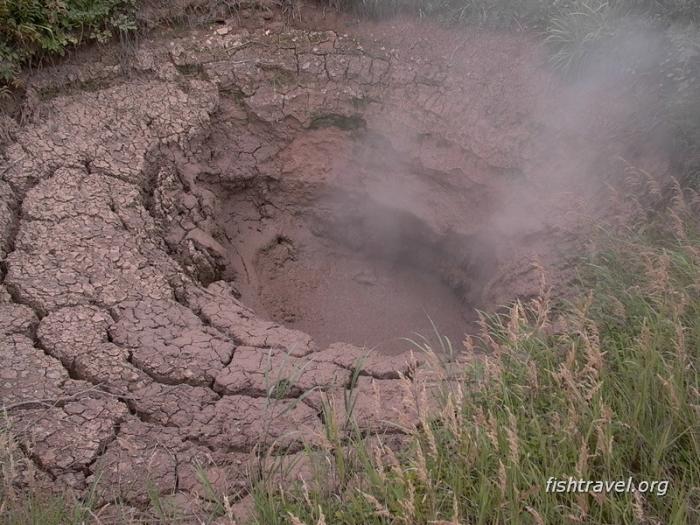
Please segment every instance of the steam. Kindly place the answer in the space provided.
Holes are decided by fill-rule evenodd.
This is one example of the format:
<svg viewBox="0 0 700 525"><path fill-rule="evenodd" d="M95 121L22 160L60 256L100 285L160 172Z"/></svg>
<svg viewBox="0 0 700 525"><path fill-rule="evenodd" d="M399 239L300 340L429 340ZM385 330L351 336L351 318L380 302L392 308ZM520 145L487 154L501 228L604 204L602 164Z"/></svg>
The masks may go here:
<svg viewBox="0 0 700 525"><path fill-rule="evenodd" d="M610 187L623 191L626 166L633 165L660 178L669 177L668 127L663 118L667 101L663 68L673 30L662 31L641 17L618 18L613 36L600 43L571 80L561 78L546 66L542 50L520 34L476 34L454 47L455 36L426 22L407 29L412 42L421 40L413 34L432 34L434 49L456 49L437 58L431 48L416 50L415 71L429 63L439 81L431 85L418 83L382 93L383 105L367 112L367 131L357 139L352 160L338 168L325 202L333 236L343 239L354 235L357 249L367 247L395 260L422 265L424 270L439 273L469 299L466 307L490 307L519 296L537 293L540 279L531 271L533 262L543 265L556 286L571 277L568 259L579 254L596 225L622 213ZM398 39L393 73L401 77L411 65L406 46Z"/></svg>

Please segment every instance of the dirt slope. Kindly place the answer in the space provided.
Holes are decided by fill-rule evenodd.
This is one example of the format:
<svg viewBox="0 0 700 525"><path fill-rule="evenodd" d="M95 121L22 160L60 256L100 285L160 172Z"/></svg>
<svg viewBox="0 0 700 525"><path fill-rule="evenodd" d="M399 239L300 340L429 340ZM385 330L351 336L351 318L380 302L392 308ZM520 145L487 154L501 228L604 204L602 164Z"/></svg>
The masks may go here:
<svg viewBox="0 0 700 525"><path fill-rule="evenodd" d="M3 152L0 187L0 254L2 262L0 351L6 364L0 372L0 399L9 409L11 429L41 478L80 492L96 481L100 499L147 507L149 490L178 496L191 507L203 492L195 471L199 464L222 490L243 495L250 482L251 451L275 444L294 456L306 441L321 447L322 421L317 397L294 400L313 386L338 393L348 386L354 367L362 367L356 416L368 432L397 431L387 420L416 420L397 375L412 370L404 355L388 357L351 345L383 344L390 355L406 349L394 340L431 313L457 344L477 308L538 292L541 276L535 261L556 285L571 279L571 263L599 212L602 183L578 176L602 162L590 144L605 143L606 122L586 113L585 125L551 117L562 100L550 95L556 87L527 38L481 34L457 35L406 23L365 28L357 39L334 30L293 29L274 20L261 29L246 30L234 22L141 42L126 73L108 57L80 67L67 65L44 71L30 81L34 112ZM600 108L606 119L624 123L629 107ZM385 41L372 40L381 29Z"/></svg>

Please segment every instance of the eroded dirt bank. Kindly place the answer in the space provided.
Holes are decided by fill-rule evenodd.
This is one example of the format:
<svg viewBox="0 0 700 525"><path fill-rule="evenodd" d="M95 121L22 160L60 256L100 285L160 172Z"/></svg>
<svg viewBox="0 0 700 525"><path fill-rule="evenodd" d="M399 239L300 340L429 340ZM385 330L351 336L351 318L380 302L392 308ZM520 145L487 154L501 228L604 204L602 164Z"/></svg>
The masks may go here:
<svg viewBox="0 0 700 525"><path fill-rule="evenodd" d="M424 52L401 41L407 29L420 37L425 26L386 27L386 42L280 25L250 31L230 23L141 42L129 72L107 62L48 70L32 78L33 115L4 150L0 187L1 337L0 397L9 410L11 428L40 479L81 492L95 481L99 498L147 508L152 490L195 507L204 491L196 472L201 466L220 491L242 496L249 487L251 452L275 444L294 458L304 442L323 447L321 411L317 395L295 400L313 386L341 396L356 366L361 366L355 417L367 433L400 431L394 423L417 421L397 373L413 370L396 338L427 330L426 313L457 343L474 318L473 307L489 308L511 298L538 293L542 267L556 286L571 279L571 260L583 247L591 223L603 213L604 181L582 175L608 168L600 158L631 153L625 144L609 144L604 133L610 123L621 124L634 109L624 105L566 118L554 118L563 99L528 39L480 34L458 36L432 28L433 44ZM659 164L657 154L644 149L629 160ZM363 344L381 347L364 360Z"/></svg>

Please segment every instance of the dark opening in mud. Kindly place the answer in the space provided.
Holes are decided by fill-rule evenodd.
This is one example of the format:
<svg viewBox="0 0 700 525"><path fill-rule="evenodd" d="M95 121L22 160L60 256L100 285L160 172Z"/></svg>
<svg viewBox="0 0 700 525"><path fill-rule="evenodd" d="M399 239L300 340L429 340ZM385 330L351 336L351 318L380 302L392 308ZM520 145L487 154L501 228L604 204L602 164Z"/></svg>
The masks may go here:
<svg viewBox="0 0 700 525"><path fill-rule="evenodd" d="M379 194L325 184L311 183L293 187L269 182L230 193L221 200L220 221L229 244L228 277L240 293L242 302L255 310L257 314L310 334L321 347L341 341L391 354L414 348L405 338L425 337L438 347L435 329L457 349L475 319L475 312L488 269L488 251L473 238L448 231L438 233L432 225L398 199L380 199Z"/></svg>

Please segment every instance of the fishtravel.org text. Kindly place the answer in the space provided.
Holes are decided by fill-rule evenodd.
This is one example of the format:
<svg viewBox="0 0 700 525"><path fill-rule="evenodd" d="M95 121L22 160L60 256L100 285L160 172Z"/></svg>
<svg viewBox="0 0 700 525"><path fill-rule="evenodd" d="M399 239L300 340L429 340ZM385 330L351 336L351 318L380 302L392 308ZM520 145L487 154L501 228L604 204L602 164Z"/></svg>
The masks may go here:
<svg viewBox="0 0 700 525"><path fill-rule="evenodd" d="M658 496L663 496L667 494L669 483L667 480L655 480L651 481L643 480L635 483L631 476L625 480L599 481L576 479L572 477L565 479L560 479L551 477L547 480L546 487L546 492L551 493L627 493L635 492L644 493L652 493Z"/></svg>

